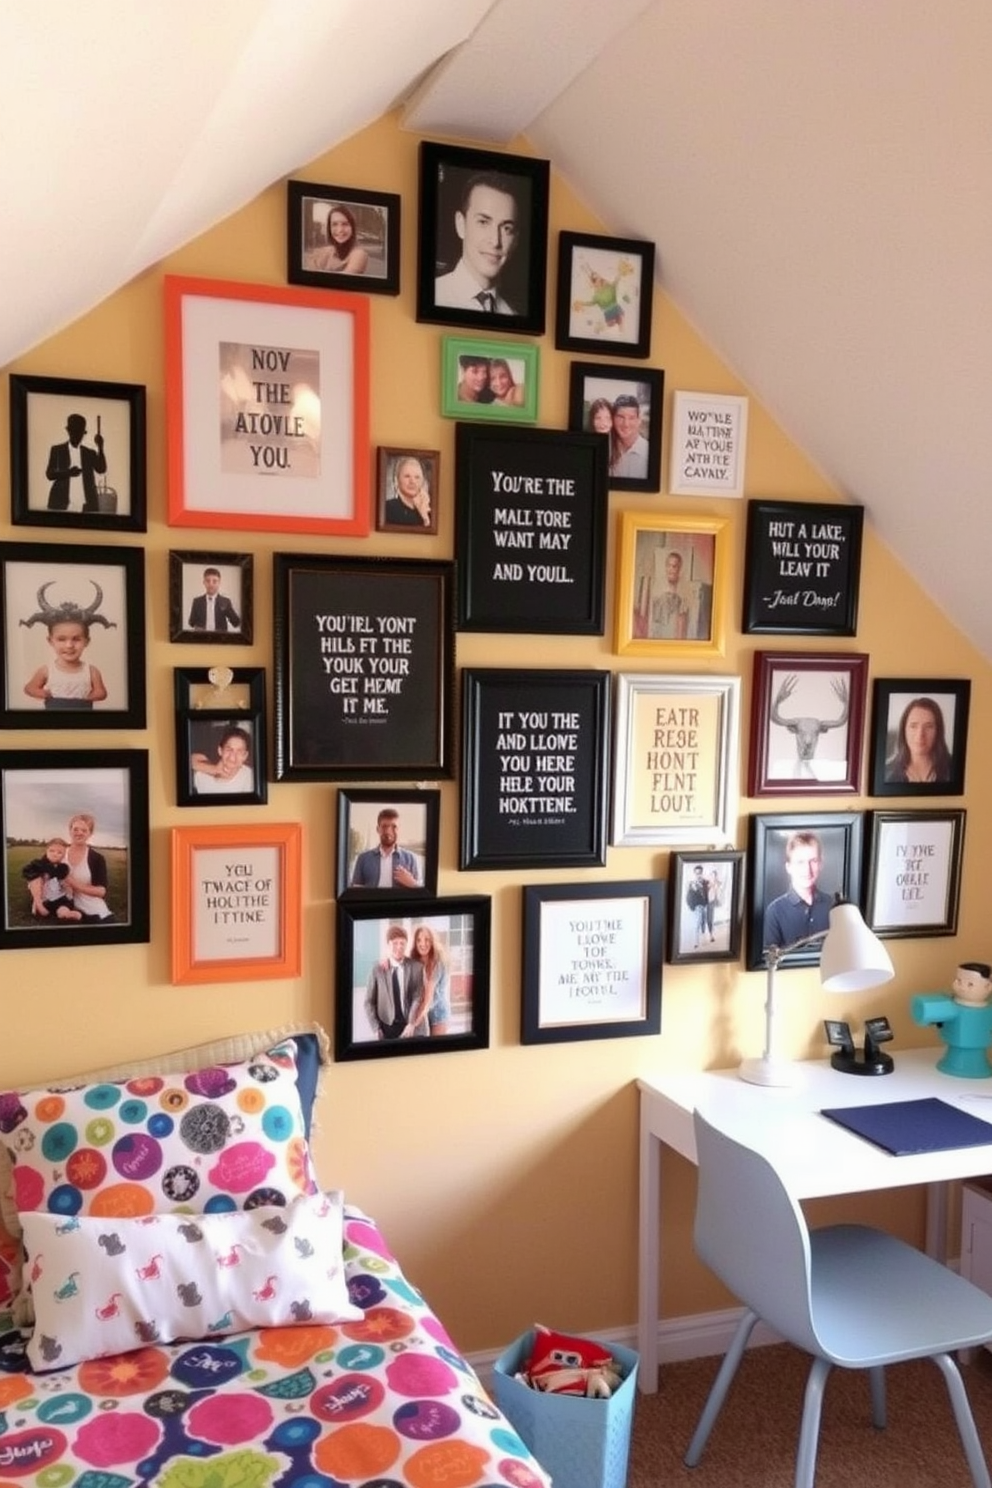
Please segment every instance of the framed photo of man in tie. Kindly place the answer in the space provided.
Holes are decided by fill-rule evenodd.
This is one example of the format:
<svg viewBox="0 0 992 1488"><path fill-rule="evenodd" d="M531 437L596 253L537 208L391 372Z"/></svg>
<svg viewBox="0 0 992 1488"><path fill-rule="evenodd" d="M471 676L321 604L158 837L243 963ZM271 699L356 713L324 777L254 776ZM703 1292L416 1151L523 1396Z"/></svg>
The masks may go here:
<svg viewBox="0 0 992 1488"><path fill-rule="evenodd" d="M253 556L249 553L171 550L169 554L169 638L172 643L247 645L253 641Z"/></svg>
<svg viewBox="0 0 992 1488"><path fill-rule="evenodd" d="M549 163L544 160L423 141L420 156L417 321L541 335L545 328Z"/></svg>

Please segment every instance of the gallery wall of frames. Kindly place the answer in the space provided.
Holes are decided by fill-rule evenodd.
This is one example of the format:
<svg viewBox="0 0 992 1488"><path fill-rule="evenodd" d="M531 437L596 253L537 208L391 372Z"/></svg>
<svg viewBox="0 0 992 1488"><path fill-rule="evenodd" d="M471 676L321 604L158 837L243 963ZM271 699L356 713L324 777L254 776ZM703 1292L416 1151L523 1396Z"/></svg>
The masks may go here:
<svg viewBox="0 0 992 1488"><path fill-rule="evenodd" d="M879 993L845 1000L844 1019L887 1013L899 1046L930 1039L907 1016L910 995L948 986L957 958L992 960L980 858L992 807L973 743L992 726L990 670L881 545L862 506L844 500L682 316L666 290L665 248L600 220L521 140L504 152L418 139L387 117L285 179L6 369L0 396L0 458L10 463L10 496L0 503L0 800L4 845L0 959L15 1035L0 1037L0 1082L51 1078L305 1017L331 1030L334 1058L315 1137L322 1172L386 1225L469 1348L486 1348L553 1312L588 1330L632 1322L635 1235L615 1223L636 1207L637 1077L686 1068L731 1066L762 1048L765 915L786 889L785 848L796 831L817 837L820 889L854 896L893 954L897 977ZM782 1050L817 1057L832 1008L803 955L779 972ZM664 1236L679 1311L721 1306L683 1235ZM588 1242L553 1273L531 1265L550 1204L561 1228ZM484 259L488 299L457 302ZM472 1286L455 1261L471 1236Z"/></svg>
<svg viewBox="0 0 992 1488"><path fill-rule="evenodd" d="M92 734L146 729L148 627L191 651L170 655L174 714L168 907L171 982L225 983L302 975L299 823L252 828L252 808L277 804L284 783L337 783L338 812L324 823L336 876L335 1029L340 1060L440 1053L489 1046L492 904L464 875L607 868L592 888L523 886L519 1027L525 1043L657 1034L665 966L735 960L759 970L794 838L815 843L822 888L855 900L882 937L955 936L961 893L971 678L962 673L880 675L859 637L865 511L855 503L762 496L748 480L749 397L710 386L676 387L652 321L662 244L550 226L551 170L531 155L420 141L415 193L301 178L280 185L283 282L163 271L164 407L154 409L165 454L165 487L150 468L148 388L132 381L13 370L10 375L10 536L0 556L0 723L14 747L0 750L0 805L6 854L0 949L146 943L150 937L148 748L85 749ZM389 297L436 349L436 417L453 422L452 440L387 417L372 395L378 297ZM459 639L469 636L595 639L584 665L537 665L554 647L533 646L527 666L458 666ZM166 592L147 613L145 534L164 520L169 532ZM266 566L271 665L238 665L255 638L260 567ZM623 871L626 847L668 849L648 882ZM568 383L565 418L542 395L542 358ZM403 988L377 998L376 979L383 965L400 966ZM592 956L578 924L619 927ZM186 816L221 808L231 827Z"/></svg>

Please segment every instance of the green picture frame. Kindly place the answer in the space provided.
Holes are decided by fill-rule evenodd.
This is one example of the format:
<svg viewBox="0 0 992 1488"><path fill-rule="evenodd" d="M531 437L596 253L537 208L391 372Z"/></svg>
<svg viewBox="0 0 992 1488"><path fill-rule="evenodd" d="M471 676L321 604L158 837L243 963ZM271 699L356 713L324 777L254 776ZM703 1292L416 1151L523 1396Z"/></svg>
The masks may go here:
<svg viewBox="0 0 992 1488"><path fill-rule="evenodd" d="M535 423L538 416L539 349L537 345L484 338L447 336L442 339L442 355L440 404L442 417L517 423ZM499 395L490 384L490 379L497 370L500 374ZM480 379L477 368L486 370L484 378Z"/></svg>

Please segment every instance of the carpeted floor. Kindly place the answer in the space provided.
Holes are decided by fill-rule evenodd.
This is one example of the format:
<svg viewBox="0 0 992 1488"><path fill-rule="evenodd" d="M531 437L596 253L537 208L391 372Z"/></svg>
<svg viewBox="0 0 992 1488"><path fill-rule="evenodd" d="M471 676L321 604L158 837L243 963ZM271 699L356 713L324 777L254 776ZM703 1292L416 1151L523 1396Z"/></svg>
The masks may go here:
<svg viewBox="0 0 992 1488"><path fill-rule="evenodd" d="M637 1398L627 1488L745 1488L791 1488L808 1357L786 1344L750 1349L744 1358L698 1468L688 1470L681 1461L720 1361L710 1358L661 1367L659 1394ZM835 1368L827 1382L817 1464L816 1488L972 1488L942 1375L931 1362L925 1361L891 1367L887 1372L888 1427L878 1432L871 1425L867 1376ZM987 1459L992 1463L992 1355L981 1349L962 1371Z"/></svg>

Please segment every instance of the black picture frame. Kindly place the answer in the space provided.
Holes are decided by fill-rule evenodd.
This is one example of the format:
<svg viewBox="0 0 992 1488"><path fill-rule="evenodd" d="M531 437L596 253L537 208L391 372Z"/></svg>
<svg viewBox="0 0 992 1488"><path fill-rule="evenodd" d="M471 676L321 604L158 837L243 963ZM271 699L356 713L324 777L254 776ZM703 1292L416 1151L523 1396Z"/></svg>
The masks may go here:
<svg viewBox="0 0 992 1488"><path fill-rule="evenodd" d="M6 543L0 553L0 729L79 729L144 728L146 723L146 675L144 550L136 547L42 543ZM79 626L88 636L82 652L69 659L79 664L79 688L85 687L84 672L88 665L89 697L41 696L50 686L46 671L55 653L50 637L57 625ZM62 681L70 692L78 684Z"/></svg>
<svg viewBox="0 0 992 1488"><path fill-rule="evenodd" d="M416 318L422 322L468 327L480 331L514 331L540 336L545 330L548 218L550 168L547 160L426 141L420 144L417 307ZM492 287L505 309L472 309L445 301L458 298L446 284L438 288L438 281L456 269L462 257L463 196L475 177L495 177L495 184L478 183L515 201L519 232ZM496 221L495 213L504 211L504 202L490 199L482 204L486 211L474 213L480 228ZM485 291L485 284L470 278L469 290ZM502 236L496 244L496 253L504 252Z"/></svg>
<svg viewBox="0 0 992 1488"><path fill-rule="evenodd" d="M658 493L661 485L661 455L664 383L664 370L655 368L614 366L603 363L579 361L570 364L568 425L570 429L590 433L603 440L607 453L608 482L610 489ZM617 410L615 405L622 397L631 410L639 413L636 440L647 447L624 453L617 446L614 434L596 429L597 418L604 404L609 404L614 418L626 417L627 409ZM637 464L635 473L621 473L633 463Z"/></svg>
<svg viewBox="0 0 992 1488"><path fill-rule="evenodd" d="M558 240L555 346L559 350L644 359L650 355L654 283L655 244L647 241L585 233L561 231Z"/></svg>
<svg viewBox="0 0 992 1488"><path fill-rule="evenodd" d="M376 456L376 530L383 532L393 532L411 536L436 536L438 531L439 495L441 460L440 451L406 447L378 446ZM420 489L405 501L400 492L400 480L407 465L414 463L420 467ZM416 479L417 473L415 469L409 473Z"/></svg>
<svg viewBox="0 0 992 1488"><path fill-rule="evenodd" d="M789 890L790 882L785 869L785 852L790 839L797 833L810 833L821 842L821 866L815 888L830 899L793 939L827 928L826 917L837 893L852 903L860 903L864 825L862 812L788 812L751 815L749 848L750 888L747 970L761 969L765 967L764 916L772 901ZM777 964L779 968L818 964L821 947L819 943L782 955Z"/></svg>
<svg viewBox="0 0 992 1488"><path fill-rule="evenodd" d="M254 632L253 577L253 555L247 552L235 553L210 550L169 550L169 638L172 643L204 645L246 645L252 643ZM207 573L215 569L220 576L215 605L218 611L214 630L206 630ZM202 605L204 625L195 624Z"/></svg>
<svg viewBox="0 0 992 1488"><path fill-rule="evenodd" d="M865 706L869 657L866 653L777 652L759 651L754 654L748 792L753 797L860 794Z"/></svg>
<svg viewBox="0 0 992 1488"><path fill-rule="evenodd" d="M338 555L274 553L275 729L275 780L334 780L344 778L411 781L449 777L452 771L454 656L454 564L449 561L343 557Z"/></svg>
<svg viewBox="0 0 992 1488"><path fill-rule="evenodd" d="M174 695L177 805L185 807L224 807L266 804L267 798L265 699L265 669L219 666L203 668L174 668ZM212 773L219 765L222 773Z"/></svg>
<svg viewBox="0 0 992 1488"><path fill-rule="evenodd" d="M0 751L0 840L4 845L4 890L0 912L0 950L149 942L149 866L148 752L143 750L22 750ZM82 914L85 903L88 912L80 920L32 913L30 883L50 875L24 874L27 864L44 858L53 838L69 844L63 863L75 845L70 823L81 816L94 818L95 827L81 838L90 849L86 857L91 885L98 891L84 900L74 887L68 891L72 912ZM110 908L109 918L96 918L100 902Z"/></svg>
<svg viewBox="0 0 992 1488"><path fill-rule="evenodd" d="M339 901L337 909L336 962L335 1059L340 1062L486 1049L489 1045L491 900L482 894L426 899ZM419 927L426 926L440 943L448 974L439 994L443 1001L435 1006L447 1015L443 1022L428 1020L429 1033L403 1037L380 1037L368 1016L366 1001L373 972L386 955L387 931L394 926L403 928L409 948ZM371 982L374 997L379 989Z"/></svg>
<svg viewBox="0 0 992 1488"><path fill-rule="evenodd" d="M864 508L856 505L754 500L747 503L742 630L747 634L774 634L855 636L857 628Z"/></svg>
<svg viewBox="0 0 992 1488"><path fill-rule="evenodd" d="M741 953L744 895L745 854L739 850L722 849L709 851L674 851L670 854L668 869L668 891L669 962L673 964L738 961ZM705 900L699 897L698 891L689 889L698 876L705 887ZM700 909L705 910L705 922L697 916Z"/></svg>
<svg viewBox="0 0 992 1488"><path fill-rule="evenodd" d="M439 844L440 792L435 789L353 789L341 787L337 793L337 898L342 899L372 899L381 902L386 895L401 900L435 896L437 891ZM414 859L414 867L408 870L420 881L380 887L378 883L354 882L371 877L366 865L379 855L379 819L388 815L397 825L396 847L410 853Z"/></svg>
<svg viewBox="0 0 992 1488"><path fill-rule="evenodd" d="M79 529L98 535L108 531L145 532L147 527L146 448L146 387L128 383L10 374L10 433L11 521L15 525ZM70 510L76 499L69 470L76 465L67 426L72 418L82 418L85 429L77 447L83 452L79 463L83 509Z"/></svg>
<svg viewBox="0 0 992 1488"><path fill-rule="evenodd" d="M527 886L523 887L522 981L521 1043L528 1045L650 1035L660 1033L665 932L665 883L660 879Z"/></svg>
<svg viewBox="0 0 992 1488"><path fill-rule="evenodd" d="M910 796L923 798L962 795L964 790L971 683L968 679L926 678L876 678L873 683L870 764L870 793L878 797ZM928 714L935 726L934 780L909 780L905 772L912 768L908 750L907 729L916 709L915 719L924 724Z"/></svg>
<svg viewBox="0 0 992 1488"><path fill-rule="evenodd" d="M467 423L456 424L456 479L455 546L459 575L457 625L460 630L508 633L602 635L605 621L605 576L608 502L605 441L594 435L542 429L508 428Z"/></svg>
<svg viewBox="0 0 992 1488"><path fill-rule="evenodd" d="M882 939L950 936L957 933L966 815L963 808L938 808L908 811L878 810L868 813L868 869L865 879L863 910L867 925Z"/></svg>
<svg viewBox="0 0 992 1488"><path fill-rule="evenodd" d="M287 183L287 279L290 284L371 294L399 294L400 285L401 198L397 194L290 179ZM319 267L320 249L328 245L327 223L334 208L341 208L352 227L355 248L364 254L364 267L347 270Z"/></svg>
<svg viewBox="0 0 992 1488"><path fill-rule="evenodd" d="M467 669L462 673L462 737L460 869L492 869L601 866L605 864L611 752L611 672L590 670Z"/></svg>

